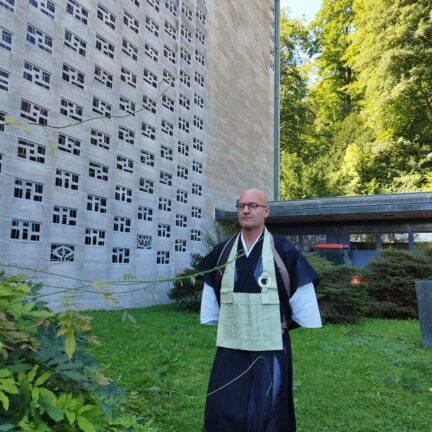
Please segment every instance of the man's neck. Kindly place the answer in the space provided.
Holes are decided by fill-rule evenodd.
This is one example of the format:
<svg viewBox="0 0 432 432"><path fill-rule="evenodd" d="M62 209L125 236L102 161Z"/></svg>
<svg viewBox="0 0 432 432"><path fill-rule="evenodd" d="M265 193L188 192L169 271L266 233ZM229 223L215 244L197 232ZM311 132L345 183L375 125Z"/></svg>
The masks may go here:
<svg viewBox="0 0 432 432"><path fill-rule="evenodd" d="M242 229L242 234L248 248L249 248L254 244L257 239L262 233L264 229L264 227L260 227L260 228L251 229L251 230Z"/></svg>

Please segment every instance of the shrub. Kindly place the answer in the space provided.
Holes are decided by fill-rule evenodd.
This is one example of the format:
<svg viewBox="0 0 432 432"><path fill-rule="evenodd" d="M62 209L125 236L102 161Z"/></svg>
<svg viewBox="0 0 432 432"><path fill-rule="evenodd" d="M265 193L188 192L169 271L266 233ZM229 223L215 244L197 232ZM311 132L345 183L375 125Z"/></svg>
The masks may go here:
<svg viewBox="0 0 432 432"><path fill-rule="evenodd" d="M371 260L364 269L364 273L369 280L368 291L373 300L368 316L386 318L400 318L404 319L411 318L418 318L415 287L415 281L423 279L432 279L432 258L429 251L417 253L393 249L386 249L381 251L381 257Z"/></svg>
<svg viewBox="0 0 432 432"><path fill-rule="evenodd" d="M41 286L24 281L22 277L5 277L4 273L0 273L0 430L5 431L41 432L80 431L86 432L109 431L144 431L147 426L139 427L136 416L125 410L125 392L100 373L94 360L85 350L85 345L89 340L90 318L73 311L69 311L57 314L50 311L44 303L30 300L37 297Z"/></svg>
<svg viewBox="0 0 432 432"><path fill-rule="evenodd" d="M204 283L202 279L195 279L194 275L198 273L197 269L192 267L184 270L183 272L177 275L172 287L167 296L172 300L184 306L189 310L194 311L198 311L200 307L201 297Z"/></svg>

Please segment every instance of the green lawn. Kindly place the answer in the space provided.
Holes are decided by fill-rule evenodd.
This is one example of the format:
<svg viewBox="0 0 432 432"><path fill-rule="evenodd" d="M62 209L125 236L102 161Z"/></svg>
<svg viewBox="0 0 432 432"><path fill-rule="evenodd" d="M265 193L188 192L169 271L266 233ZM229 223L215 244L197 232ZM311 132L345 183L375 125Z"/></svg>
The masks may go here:
<svg viewBox="0 0 432 432"><path fill-rule="evenodd" d="M432 348L421 348L418 321L365 320L357 325L329 325L317 330L299 329L292 332L296 408L299 432L432 432ZM122 321L120 312L92 312L94 332L101 342L101 346L92 349L106 375L116 380L118 384L127 388L131 395L131 406L146 419L153 418L158 431L199 432L201 428L207 383L215 349L216 328L199 325L198 315L184 312L174 305L129 311L138 324Z"/></svg>

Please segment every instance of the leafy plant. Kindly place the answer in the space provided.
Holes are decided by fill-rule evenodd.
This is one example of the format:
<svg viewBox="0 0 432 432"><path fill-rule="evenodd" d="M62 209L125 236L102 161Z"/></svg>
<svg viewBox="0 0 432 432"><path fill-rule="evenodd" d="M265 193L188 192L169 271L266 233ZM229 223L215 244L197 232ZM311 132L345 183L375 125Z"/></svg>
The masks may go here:
<svg viewBox="0 0 432 432"><path fill-rule="evenodd" d="M204 283L202 279L195 279L194 275L195 275L199 272L196 268L192 267L184 270L184 271L177 275L172 287L168 294L169 298L177 303L181 304L186 307L186 309L193 311L198 311L200 307L201 297Z"/></svg>

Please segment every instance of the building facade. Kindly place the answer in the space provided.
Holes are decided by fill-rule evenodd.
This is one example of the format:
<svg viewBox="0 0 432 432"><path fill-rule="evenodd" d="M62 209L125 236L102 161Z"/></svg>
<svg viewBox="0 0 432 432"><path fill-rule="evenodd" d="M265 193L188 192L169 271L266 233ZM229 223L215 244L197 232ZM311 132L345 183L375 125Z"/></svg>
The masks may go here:
<svg viewBox="0 0 432 432"><path fill-rule="evenodd" d="M247 4L233 0L56 0L0 0L0 267L8 273L23 273L34 280L43 282L50 303L55 310L66 307L95 308L110 306L104 299L112 296L123 307L141 306L165 301L170 284L159 280L172 277L190 264L191 256L203 252L202 235L209 225L215 208L232 205L239 191L252 185L273 192L273 173L274 1L249 0Z"/></svg>

